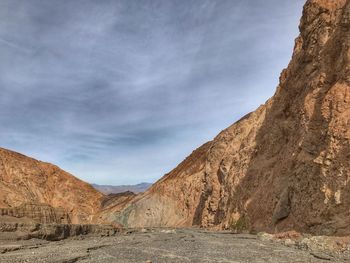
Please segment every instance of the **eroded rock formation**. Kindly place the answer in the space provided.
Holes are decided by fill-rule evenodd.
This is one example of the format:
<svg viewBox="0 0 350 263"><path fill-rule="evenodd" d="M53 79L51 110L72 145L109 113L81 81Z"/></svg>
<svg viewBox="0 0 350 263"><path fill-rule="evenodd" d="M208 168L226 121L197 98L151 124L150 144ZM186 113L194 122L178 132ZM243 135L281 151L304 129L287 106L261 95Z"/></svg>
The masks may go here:
<svg viewBox="0 0 350 263"><path fill-rule="evenodd" d="M121 230L120 229L110 225L79 224L46 224L15 222L10 221L6 222L2 222L0 219L0 240L24 240L33 238L42 239L53 241L56 241L71 237L86 235L103 236L112 236Z"/></svg>
<svg viewBox="0 0 350 263"><path fill-rule="evenodd" d="M67 224L72 223L69 214L62 208L54 208L49 205L45 204L31 203L27 203L17 207L0 208L0 216L3 217L3 216L19 218L26 218L30 219L34 222L39 223L44 223L42 224L48 223Z"/></svg>
<svg viewBox="0 0 350 263"><path fill-rule="evenodd" d="M34 221L44 223L68 223L68 219L70 223L91 223L94 214L98 212L100 208L101 201L104 195L96 190L90 185L76 178L70 174L49 163L45 163L5 149L0 148L0 208L3 208L1 213L18 217L25 217L34 219Z"/></svg>
<svg viewBox="0 0 350 263"><path fill-rule="evenodd" d="M323 234L334 234L341 235L350 233L350 35L350 0L308 0L305 5L300 25L300 36L296 39L294 52L290 63L280 76L280 83L274 96L255 111L223 131L212 141L207 143L195 151L183 162L115 216L116 221L128 226L190 226L194 225L223 228L232 227L271 231L294 230Z"/></svg>

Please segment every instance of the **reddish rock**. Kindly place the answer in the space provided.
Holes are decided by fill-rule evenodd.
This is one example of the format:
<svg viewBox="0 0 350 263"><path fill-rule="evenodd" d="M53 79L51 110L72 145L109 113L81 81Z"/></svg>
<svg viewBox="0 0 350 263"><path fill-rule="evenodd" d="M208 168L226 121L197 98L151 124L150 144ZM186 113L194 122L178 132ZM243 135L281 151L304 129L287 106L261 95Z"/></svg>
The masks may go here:
<svg viewBox="0 0 350 263"><path fill-rule="evenodd" d="M290 239L294 240L303 238L302 237L302 234L295 231L286 231L288 232L283 232L274 234L273 237L273 238L278 239Z"/></svg>
<svg viewBox="0 0 350 263"><path fill-rule="evenodd" d="M115 220L127 226L193 226L228 228L237 226L259 231L285 231L292 230L331 235L342 235L350 233L350 51L350 0L308 0L305 6L300 24L300 36L296 39L294 51L291 62L281 75L280 83L274 96L254 112L249 114L233 125L223 131L212 141L207 143L195 151L175 169L166 175L142 195L138 197L115 216Z"/></svg>
<svg viewBox="0 0 350 263"><path fill-rule="evenodd" d="M69 214L62 208L54 208L49 205L45 204L38 204L32 203L30 204L24 204L18 207L10 208L0 208L0 216L4 217L5 216L9 217L22 218L27 218L37 223L48 223L67 224L72 223Z"/></svg>
<svg viewBox="0 0 350 263"><path fill-rule="evenodd" d="M51 164L42 162L8 150L0 148L0 205L1 211L11 213L15 216L23 215L23 216L36 219L35 221L50 223L49 221L56 223L60 221L59 218L66 217L65 213L69 215L69 221L72 223L91 223L94 214L99 211L101 201L104 195L96 190L91 186L68 173Z"/></svg>

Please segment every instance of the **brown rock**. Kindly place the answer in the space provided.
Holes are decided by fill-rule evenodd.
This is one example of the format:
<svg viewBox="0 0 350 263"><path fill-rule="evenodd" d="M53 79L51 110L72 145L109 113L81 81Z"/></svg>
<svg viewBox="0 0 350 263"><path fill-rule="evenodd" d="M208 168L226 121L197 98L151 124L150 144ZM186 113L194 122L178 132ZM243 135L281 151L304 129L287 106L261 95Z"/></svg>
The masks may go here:
<svg viewBox="0 0 350 263"><path fill-rule="evenodd" d="M302 238L302 234L295 231L286 231L288 232L283 232L274 234L273 237L273 238L278 239L289 239L293 240L300 239Z"/></svg>
<svg viewBox="0 0 350 263"><path fill-rule="evenodd" d="M34 204L24 204L18 207L10 208L0 208L0 216L2 217L6 216L10 217L23 218L28 218L32 220L37 223L49 223L66 224L70 224L71 220L68 213L62 208L54 208L46 204L38 204L32 203Z"/></svg>
<svg viewBox="0 0 350 263"><path fill-rule="evenodd" d="M23 216L31 218L38 222L45 223L62 223L66 222L77 223L88 223L92 222L93 215L99 211L101 201L104 195L96 190L88 184L76 178L72 175L51 164L42 162L8 150L0 148L0 206L2 214L12 215L16 217Z"/></svg>
<svg viewBox="0 0 350 263"><path fill-rule="evenodd" d="M69 237L73 237L86 235L103 236L112 236L121 230L119 228L109 225L80 224L44 224L22 223L4 222L0 222L0 240L22 240L34 238L55 241L61 240Z"/></svg>
<svg viewBox="0 0 350 263"><path fill-rule="evenodd" d="M136 198L119 213L115 214L115 220L127 226L196 226L226 228L239 223L247 228L262 231L284 231L293 230L324 234L333 234L342 235L350 233L350 153L350 0L308 0L305 6L300 24L301 35L297 38L292 59L287 69L283 70L275 95L255 111L223 131L212 141L207 143L195 151L175 169L166 175L142 195Z"/></svg>

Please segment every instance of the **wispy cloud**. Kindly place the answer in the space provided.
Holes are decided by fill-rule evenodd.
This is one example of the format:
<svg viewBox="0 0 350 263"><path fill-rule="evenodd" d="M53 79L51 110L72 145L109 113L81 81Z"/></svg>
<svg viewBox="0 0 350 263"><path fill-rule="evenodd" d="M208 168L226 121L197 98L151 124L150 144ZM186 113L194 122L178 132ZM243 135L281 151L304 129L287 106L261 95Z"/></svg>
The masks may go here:
<svg viewBox="0 0 350 263"><path fill-rule="evenodd" d="M279 73L287 64L290 57L301 11L303 0L292 1L198 0L183 1L145 0L100 1L84 0L41 1L37 0L1 0L0 5L0 112L0 136L1 146L16 150L46 161L55 163L87 181L106 184L123 184L155 180L171 169L196 147L210 139L221 130L265 101L274 92Z"/></svg>

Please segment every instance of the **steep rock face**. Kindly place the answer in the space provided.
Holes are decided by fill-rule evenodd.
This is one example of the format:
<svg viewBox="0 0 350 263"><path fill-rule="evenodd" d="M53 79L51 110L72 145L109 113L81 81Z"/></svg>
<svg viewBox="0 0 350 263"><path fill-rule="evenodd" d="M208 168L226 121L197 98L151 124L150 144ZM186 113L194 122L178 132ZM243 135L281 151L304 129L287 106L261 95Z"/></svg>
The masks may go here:
<svg viewBox="0 0 350 263"><path fill-rule="evenodd" d="M280 83L274 96L259 108L219 134L215 139L196 150L182 163L115 216L116 221L129 226L189 226L194 225L223 228L232 227L271 231L277 231L293 229L312 233L341 235L350 233L350 51L350 0L308 0L305 5L300 25L300 35L297 39L291 62L281 75Z"/></svg>
<svg viewBox="0 0 350 263"><path fill-rule="evenodd" d="M46 224L46 223L69 224L71 221L68 213L62 208L54 208L46 204L34 204L36 203L31 204L23 204L18 207L4 208L0 208L0 216L5 217L3 216L10 217L23 218L27 218L33 220L33 222Z"/></svg>
<svg viewBox="0 0 350 263"><path fill-rule="evenodd" d="M0 148L0 208L17 207L28 203L37 205L32 210L35 214L38 207L42 204L46 204L56 209L62 208L69 216L72 223L90 223L93 215L100 209L100 202L104 195L93 188L93 187L68 173L51 164L45 163L5 149ZM22 210L28 212L28 218L32 212L28 209ZM57 217L61 216L57 214Z"/></svg>

